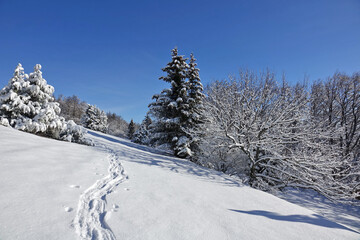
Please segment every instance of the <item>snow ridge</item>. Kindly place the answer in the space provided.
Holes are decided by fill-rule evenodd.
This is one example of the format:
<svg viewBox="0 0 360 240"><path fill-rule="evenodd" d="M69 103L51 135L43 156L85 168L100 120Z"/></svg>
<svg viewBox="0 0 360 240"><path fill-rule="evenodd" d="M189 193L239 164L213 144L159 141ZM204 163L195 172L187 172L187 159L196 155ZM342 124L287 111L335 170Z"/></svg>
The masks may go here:
<svg viewBox="0 0 360 240"><path fill-rule="evenodd" d="M112 192L115 187L122 182L127 179L127 177L116 153L107 147L108 152L110 150L109 159L110 165L108 171L110 174L99 180L85 191L80 197L77 212L74 221L74 226L76 231L80 238L78 239L86 240L95 239L112 240L116 239L115 236L105 221L106 209L105 211L106 203L106 195Z"/></svg>

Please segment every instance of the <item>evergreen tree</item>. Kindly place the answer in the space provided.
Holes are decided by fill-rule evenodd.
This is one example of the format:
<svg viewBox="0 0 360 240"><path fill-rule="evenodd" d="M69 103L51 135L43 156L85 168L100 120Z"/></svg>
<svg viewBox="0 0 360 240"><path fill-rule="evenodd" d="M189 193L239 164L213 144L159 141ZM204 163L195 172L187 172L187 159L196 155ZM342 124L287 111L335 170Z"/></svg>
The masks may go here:
<svg viewBox="0 0 360 240"><path fill-rule="evenodd" d="M87 109L86 110L82 120L84 126L87 128L97 131L103 132L105 133L106 132L108 127L107 120L107 116L104 111L101 110L95 106L89 104Z"/></svg>
<svg viewBox="0 0 360 240"><path fill-rule="evenodd" d="M58 103L54 101L53 92L54 94L54 87L48 84L46 80L42 77L41 66L40 64L36 64L34 68L34 72L30 73L28 81L23 85L25 86L23 94L28 97L27 106L28 108L26 112L24 112L22 117L18 119L15 125L15 128L28 131L34 133L43 133L48 136L59 138L60 133L63 127L65 122L64 118L60 117L59 116L61 110Z"/></svg>
<svg viewBox="0 0 360 240"><path fill-rule="evenodd" d="M166 67L162 69L167 75L159 79L171 84L171 89L165 89L159 94L153 96L154 102L149 105L150 109L150 113L155 119L151 127L151 144L158 146L166 144L177 156L184 157L188 156L190 152L184 152L179 147L184 141L186 137L183 127L187 121L189 116L189 106L187 98L187 93L188 87L186 82L188 65L186 62L187 59L178 54L177 48L172 50L172 61L168 63Z"/></svg>
<svg viewBox="0 0 360 240"><path fill-rule="evenodd" d="M203 125L205 121L204 116L204 108L203 103L205 96L203 93L203 86L200 79L199 74L200 69L196 68L197 64L193 54L191 54L190 59L189 66L187 74L188 80L188 95L189 113L189 117L186 126L186 130L188 141L179 147L183 147L190 148L191 152L192 160L196 161L194 154L199 154L200 149L199 146L199 140L202 136L203 130ZM183 150L188 151L187 148Z"/></svg>
<svg viewBox="0 0 360 240"><path fill-rule="evenodd" d="M149 144L150 130L149 132L150 126L150 125L152 122L152 121L148 114L147 114L141 124L139 129L134 133L133 140L136 143L147 145Z"/></svg>
<svg viewBox="0 0 360 240"><path fill-rule="evenodd" d="M188 73L189 84L188 82L189 87L188 96L189 94L188 102L189 100L190 110L191 114L195 114L194 115L190 115L190 119L195 122L196 122L202 117L198 116L200 115L202 110L203 110L203 101L205 96L203 93L203 86L200 79L199 74L200 69L196 68L197 65L196 60L193 55L192 53L190 56L190 60L189 67L187 75Z"/></svg>
<svg viewBox="0 0 360 240"><path fill-rule="evenodd" d="M53 94L54 90L52 86L47 84L46 80L42 77L41 66L39 63L34 68L34 72L28 77L24 73L21 64L18 64L13 77L9 82L8 86L1 91L1 108L2 122L7 123L12 127L25 131L44 135L58 139L64 124L64 119L58 116L60 109L58 103L54 102Z"/></svg>
<svg viewBox="0 0 360 240"><path fill-rule="evenodd" d="M21 64L19 63L16 68L14 72L13 77L9 80L8 85L3 88L0 92L0 124L7 126L14 126L15 122L22 113L26 111L26 107L25 103L27 99L26 97L22 95L22 91L24 87L25 82L25 78L28 76L24 74L24 70Z"/></svg>
<svg viewBox="0 0 360 240"><path fill-rule="evenodd" d="M34 71L29 77L25 74L21 64L18 64L13 77L10 80L7 86L0 91L0 124L8 126L28 132L38 134L57 139L89 144L83 137L85 131L74 123L72 122L66 122L64 118L59 116L60 110L59 103L55 102L53 96L54 88L50 85L47 84L46 80L42 77L41 66L40 64L36 64Z"/></svg>
<svg viewBox="0 0 360 240"><path fill-rule="evenodd" d="M129 139L133 139L133 138L135 131L135 124L132 119L131 120L128 127L128 137Z"/></svg>

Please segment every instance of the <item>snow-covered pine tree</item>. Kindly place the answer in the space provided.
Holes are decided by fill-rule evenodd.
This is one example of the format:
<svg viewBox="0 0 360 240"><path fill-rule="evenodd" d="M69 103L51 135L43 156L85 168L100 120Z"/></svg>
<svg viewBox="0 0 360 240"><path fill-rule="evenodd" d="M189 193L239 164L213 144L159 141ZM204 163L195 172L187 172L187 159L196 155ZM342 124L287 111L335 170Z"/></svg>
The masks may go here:
<svg viewBox="0 0 360 240"><path fill-rule="evenodd" d="M10 80L8 85L0 91L0 120L1 124L16 128L27 132L34 133L57 139L81 143L89 144L83 137L85 130L72 122L66 122L64 118L59 117L60 110L58 102L54 102L53 94L54 88L50 85L48 85L46 81L42 76L41 65L37 64L29 77L25 74L21 64L18 64L13 77Z"/></svg>
<svg viewBox="0 0 360 240"><path fill-rule="evenodd" d="M133 138L135 131L135 124L132 118L131 120L128 127L128 137L129 139L133 139Z"/></svg>
<svg viewBox="0 0 360 240"><path fill-rule="evenodd" d="M197 64L193 54L190 55L190 60L188 72L189 85L189 89L188 93L189 97L189 104L191 108L191 112L193 113L197 113L201 110L198 108L203 108L202 103L203 105L203 100L205 96L203 93L203 86L200 79L199 74L200 69L196 68ZM200 118L192 115L190 119L194 119L196 121Z"/></svg>
<svg viewBox="0 0 360 240"><path fill-rule="evenodd" d="M2 90L2 105L1 107L3 116L6 115L7 120L2 122L8 122L11 127L33 133L41 133L49 137L58 138L64 123L64 120L57 115L60 111L58 104L54 102L53 94L54 88L47 84L46 80L42 78L41 65L37 64L34 69L34 72L30 74L29 79L24 73L21 64L18 64L13 77L9 82L9 85Z"/></svg>
<svg viewBox="0 0 360 240"><path fill-rule="evenodd" d="M159 94L153 96L154 102L149 105L150 113L154 118L154 122L151 126L151 144L157 146L167 145L169 149L174 151L175 155L182 157L186 157L192 154L188 147L184 152L182 147L180 150L179 146L188 141L183 128L187 121L189 116L189 105L187 99L187 93L188 87L186 82L188 65L186 62L187 59L178 54L177 48L172 50L172 61L168 63L166 67L162 69L167 75L159 79L171 84L171 89L165 89Z"/></svg>
<svg viewBox="0 0 360 240"><path fill-rule="evenodd" d="M22 95L22 90L24 86L27 76L24 72L23 66L19 63L16 68L14 72L13 77L9 80L8 85L3 88L0 92L0 124L7 126L14 126L15 122L22 113L26 111L26 105L23 103L27 101L27 98Z"/></svg>
<svg viewBox="0 0 360 240"><path fill-rule="evenodd" d="M65 120L58 115L61 110L58 103L54 101L53 92L54 94L54 87L48 84L46 80L42 77L41 66L40 64L36 64L34 68L34 72L30 73L28 81L25 82L23 90L23 95L29 98L27 102L26 101L27 109L23 113L17 120L14 127L21 130L34 133L42 133L47 136L55 138L60 138L60 133L64 126Z"/></svg>
<svg viewBox="0 0 360 240"><path fill-rule="evenodd" d="M136 143L147 145L149 144L149 140L150 134L149 127L152 122L152 121L148 114L147 114L141 124L139 129L134 133L133 140Z"/></svg>
<svg viewBox="0 0 360 240"><path fill-rule="evenodd" d="M203 86L200 79L199 74L200 69L196 68L197 64L193 54L190 54L190 61L188 70L187 74L188 80L188 97L189 111L189 115L187 123L185 127L185 131L189 140L183 146L179 146L180 148L190 146L190 147L192 153L192 158L196 157L193 154L199 154L200 149L198 148L199 140L204 132L202 128L205 120L204 117L204 110L203 101L205 97L203 93ZM188 149L183 149L186 151Z"/></svg>
<svg viewBox="0 0 360 240"><path fill-rule="evenodd" d="M107 120L107 116L104 111L101 110L95 106L89 104L87 109L86 110L82 120L84 126L87 128L97 131L103 132L105 133L106 132L108 127Z"/></svg>

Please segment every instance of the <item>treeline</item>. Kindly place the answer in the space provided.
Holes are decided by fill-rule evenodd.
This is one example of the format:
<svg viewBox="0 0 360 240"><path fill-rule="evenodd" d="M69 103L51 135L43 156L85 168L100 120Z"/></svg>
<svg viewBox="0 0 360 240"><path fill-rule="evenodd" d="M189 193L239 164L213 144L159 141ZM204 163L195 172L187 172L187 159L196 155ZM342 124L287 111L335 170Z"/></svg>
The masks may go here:
<svg viewBox="0 0 360 240"><path fill-rule="evenodd" d="M60 115L67 120L72 120L76 123L84 126L90 129L110 134L115 136L124 137L132 137L133 132L139 128L138 124L133 122L132 125L126 121L120 116L114 113L110 112L106 113L97 107L89 104L81 100L75 95L67 97L60 95L55 99L60 105L61 110ZM133 130L128 127L134 127Z"/></svg>
<svg viewBox="0 0 360 240"><path fill-rule="evenodd" d="M156 147L164 148L171 151L177 156L187 158L201 165L246 178L251 186L267 191L292 187L311 188L333 200L360 203L354 200L360 198L360 75L357 73L350 76L338 73L324 81L317 81L310 86L303 84L290 85L284 77L279 81L271 71L257 73L246 70L241 70L239 76L211 83L203 90L193 55L189 62L174 49L172 53L172 60L163 70L166 75L160 79L170 83L170 89L165 89L159 94L153 95L154 102L150 103L148 114L135 135L134 141Z"/></svg>

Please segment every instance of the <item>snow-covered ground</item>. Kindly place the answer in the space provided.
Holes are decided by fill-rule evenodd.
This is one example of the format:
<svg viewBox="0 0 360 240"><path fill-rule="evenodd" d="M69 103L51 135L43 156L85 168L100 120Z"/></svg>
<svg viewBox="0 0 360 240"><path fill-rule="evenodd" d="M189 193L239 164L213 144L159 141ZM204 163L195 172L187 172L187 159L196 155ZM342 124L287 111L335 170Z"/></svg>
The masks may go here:
<svg viewBox="0 0 360 240"><path fill-rule="evenodd" d="M245 186L236 179L212 170L200 167L188 161L161 154L150 148L134 144L126 140L90 131L88 137L93 139L97 146L91 147L48 139L0 126L0 239L157 239L340 239L360 239L360 214L358 208L332 204L309 192L298 193L293 191L284 196L288 201Z"/></svg>

